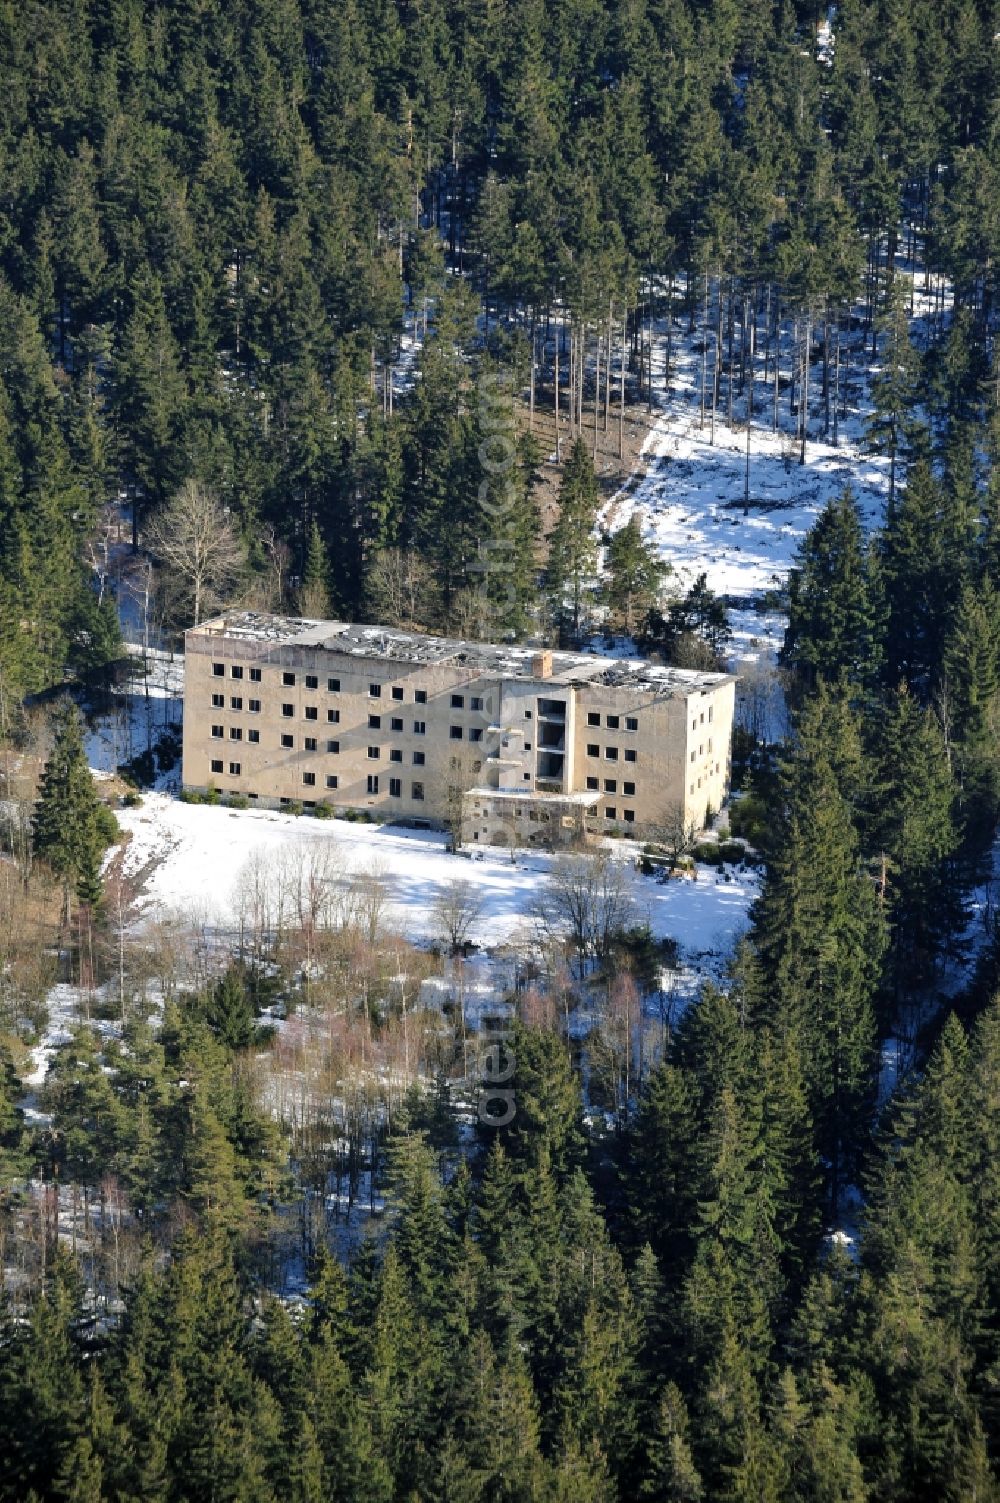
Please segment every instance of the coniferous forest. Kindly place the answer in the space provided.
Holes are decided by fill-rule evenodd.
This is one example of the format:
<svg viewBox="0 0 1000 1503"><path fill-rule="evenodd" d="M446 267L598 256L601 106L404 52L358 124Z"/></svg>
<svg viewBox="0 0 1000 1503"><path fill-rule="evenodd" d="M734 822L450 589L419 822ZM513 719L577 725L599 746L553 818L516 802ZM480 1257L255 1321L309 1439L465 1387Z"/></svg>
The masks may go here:
<svg viewBox="0 0 1000 1503"><path fill-rule="evenodd" d="M0 1498L18 1503L486 1503L945 1503L1000 1498L1000 931L991 910L972 954L969 896L990 874L1000 814L1000 6L979 0L685 0L0 0ZM731 828L761 865L750 925L724 972L648 1041L637 1015L670 957L626 914L607 859L557 858L545 961L512 977L513 1014L499 1039L411 1006L428 957L392 931L378 874L357 878L331 915L326 869L285 870L278 912L260 870L244 873L239 927L224 955L206 929L183 956L168 924L134 939L115 817L87 768L87 728L72 701L106 691L124 654L118 612L100 565L109 512L156 565L164 639L226 602L486 637L580 644L596 604L643 649L688 668L725 661L728 607L704 581L673 597L636 524L614 534L597 590L598 449L629 471L625 437L661 399L683 340L696 352L692 407L704 425L741 422L752 433L784 434L790 475L819 437L836 446L864 382L863 444L888 477L883 519L870 528L850 484L821 509L779 600L787 737L736 727ZM503 511L483 505L482 447L501 431L516 452ZM467 949L475 898L459 883L436 915L443 953ZM69 986L83 1003L35 1069L48 1010ZM603 999L603 1025L582 1041L569 1016L582 986ZM510 1121L479 1110L493 1082L511 1086ZM367 1234L346 1239L340 1213L366 1203ZM485 411L475 393L486 378L508 395ZM501 546L509 566L493 583L482 559Z"/></svg>

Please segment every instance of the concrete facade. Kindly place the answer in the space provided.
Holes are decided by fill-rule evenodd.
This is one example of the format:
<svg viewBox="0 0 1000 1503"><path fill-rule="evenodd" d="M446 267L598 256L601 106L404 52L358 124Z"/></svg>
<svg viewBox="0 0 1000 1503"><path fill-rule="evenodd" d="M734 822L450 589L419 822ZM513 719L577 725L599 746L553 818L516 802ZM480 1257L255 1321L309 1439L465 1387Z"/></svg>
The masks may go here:
<svg viewBox="0 0 1000 1503"><path fill-rule="evenodd" d="M204 623L186 634L183 781L188 789L239 793L266 804L298 802L367 810L384 817L449 826L469 844L555 844L614 829L646 836L680 819L697 828L727 795L735 678L666 668L640 661L479 644L370 627L239 612Z"/></svg>

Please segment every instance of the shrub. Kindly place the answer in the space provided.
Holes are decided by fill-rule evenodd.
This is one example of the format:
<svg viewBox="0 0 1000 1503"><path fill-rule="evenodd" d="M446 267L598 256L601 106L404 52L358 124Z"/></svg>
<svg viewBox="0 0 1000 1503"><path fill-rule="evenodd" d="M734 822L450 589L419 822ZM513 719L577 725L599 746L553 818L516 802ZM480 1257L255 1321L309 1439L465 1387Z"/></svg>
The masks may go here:
<svg viewBox="0 0 1000 1503"><path fill-rule="evenodd" d="M311 811L314 818L325 820L330 819L334 817L334 812L330 805L325 803L319 802Z"/></svg>
<svg viewBox="0 0 1000 1503"><path fill-rule="evenodd" d="M135 756L127 762L121 765L119 769L120 774L125 781L135 787L149 787L155 779L155 765L153 753L148 750Z"/></svg>
<svg viewBox="0 0 1000 1503"><path fill-rule="evenodd" d="M232 809L245 809L249 807L249 800L246 795L239 793L235 793L228 796L224 802L226 807Z"/></svg>
<svg viewBox="0 0 1000 1503"><path fill-rule="evenodd" d="M169 771L175 766L180 759L182 751L182 733L179 726L170 726L162 732L156 743L154 750L157 767L162 774Z"/></svg>
<svg viewBox="0 0 1000 1503"><path fill-rule="evenodd" d="M298 816L302 815L303 811L303 805L301 801L297 800L290 800L287 804L283 806L283 812L291 815Z"/></svg>
<svg viewBox="0 0 1000 1503"><path fill-rule="evenodd" d="M732 803L730 810L731 835L742 838L752 845L759 845L766 831L767 812L763 799L755 793L749 793Z"/></svg>
<svg viewBox="0 0 1000 1503"><path fill-rule="evenodd" d="M105 847L120 839L121 831L118 822L113 812L107 805L102 803L98 805L95 814L95 823L96 831Z"/></svg>
<svg viewBox="0 0 1000 1503"><path fill-rule="evenodd" d="M124 808L133 808L141 806L142 800L139 794L134 791L130 791L122 796L121 803Z"/></svg>

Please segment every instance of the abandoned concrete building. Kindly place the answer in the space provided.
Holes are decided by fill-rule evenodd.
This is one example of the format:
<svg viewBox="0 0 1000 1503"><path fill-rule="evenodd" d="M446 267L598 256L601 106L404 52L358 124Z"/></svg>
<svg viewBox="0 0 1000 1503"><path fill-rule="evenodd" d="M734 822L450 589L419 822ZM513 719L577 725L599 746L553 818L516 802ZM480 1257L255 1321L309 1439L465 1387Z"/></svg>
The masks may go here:
<svg viewBox="0 0 1000 1503"><path fill-rule="evenodd" d="M727 795L735 677L586 654L474 643L374 626L296 619L243 611L207 621L187 632L182 775L186 789L236 794L269 806L328 803L414 824L449 827L464 843L482 845L557 844L612 830L644 837L678 824L697 828Z"/></svg>

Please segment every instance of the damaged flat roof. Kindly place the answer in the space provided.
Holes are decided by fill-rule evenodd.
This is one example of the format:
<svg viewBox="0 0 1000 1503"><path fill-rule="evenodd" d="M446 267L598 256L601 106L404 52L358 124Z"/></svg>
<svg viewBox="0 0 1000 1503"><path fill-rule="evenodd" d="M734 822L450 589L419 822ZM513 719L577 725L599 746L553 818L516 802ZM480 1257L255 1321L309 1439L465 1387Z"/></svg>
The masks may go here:
<svg viewBox="0 0 1000 1503"><path fill-rule="evenodd" d="M566 685L583 682L619 687L644 685L668 692L681 693L716 688L734 675L696 671L656 664L642 658L610 659L593 653L576 653L512 644L487 644L461 639L407 632L388 626L313 620L245 610L227 613L191 629L187 635L257 643L263 646L313 648L374 661L388 661L411 665L453 664L497 676Z"/></svg>

